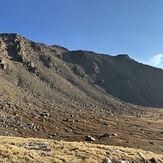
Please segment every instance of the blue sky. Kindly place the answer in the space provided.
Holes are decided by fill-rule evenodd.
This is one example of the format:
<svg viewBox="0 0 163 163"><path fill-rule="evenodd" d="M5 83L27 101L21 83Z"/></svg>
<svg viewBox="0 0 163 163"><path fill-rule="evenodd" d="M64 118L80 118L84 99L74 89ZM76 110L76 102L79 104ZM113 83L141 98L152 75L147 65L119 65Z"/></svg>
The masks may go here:
<svg viewBox="0 0 163 163"><path fill-rule="evenodd" d="M163 0L14 0L1 0L0 4L1 8L0 12L1 16L0 33L4 33L12 32L20 34L31 40L38 42L42 42L50 45L53 44L57 44L65 47L71 50L75 50L79 49L95 51L96 52L114 55L121 54L127 54L132 58L140 62L158 67L163 68Z"/></svg>

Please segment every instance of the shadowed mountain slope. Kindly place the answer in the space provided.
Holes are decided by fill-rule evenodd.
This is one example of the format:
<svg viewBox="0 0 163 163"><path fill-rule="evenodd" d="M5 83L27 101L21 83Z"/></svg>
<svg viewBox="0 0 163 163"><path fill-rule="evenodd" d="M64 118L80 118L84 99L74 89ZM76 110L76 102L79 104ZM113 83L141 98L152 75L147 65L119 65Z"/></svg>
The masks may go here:
<svg viewBox="0 0 163 163"><path fill-rule="evenodd" d="M134 104L149 107L163 107L163 91L162 93L163 87L163 70L146 65L139 63L132 59L127 55L120 55L114 56L99 54L93 52L83 51L72 51L61 54L64 61L70 64L74 73L82 78L85 78L92 86L97 85L109 94L123 101Z"/></svg>

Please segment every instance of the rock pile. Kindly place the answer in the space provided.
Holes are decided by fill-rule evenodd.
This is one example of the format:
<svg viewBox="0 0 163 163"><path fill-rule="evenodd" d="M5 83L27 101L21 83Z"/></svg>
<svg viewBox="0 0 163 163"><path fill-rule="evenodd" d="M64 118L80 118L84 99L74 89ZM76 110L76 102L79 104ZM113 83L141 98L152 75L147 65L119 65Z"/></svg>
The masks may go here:
<svg viewBox="0 0 163 163"><path fill-rule="evenodd" d="M33 142L20 144L16 144L16 146L29 149L30 150L40 150L48 152L51 152L52 150L48 144L47 142L42 142L36 141L38 142Z"/></svg>

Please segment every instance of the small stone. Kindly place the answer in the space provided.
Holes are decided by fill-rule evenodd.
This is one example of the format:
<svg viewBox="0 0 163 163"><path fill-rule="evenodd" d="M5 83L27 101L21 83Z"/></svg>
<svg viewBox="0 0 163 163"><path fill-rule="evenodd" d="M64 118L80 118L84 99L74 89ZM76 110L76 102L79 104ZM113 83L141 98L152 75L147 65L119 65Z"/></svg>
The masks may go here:
<svg viewBox="0 0 163 163"><path fill-rule="evenodd" d="M114 133L111 135L116 137L119 136L115 133Z"/></svg>
<svg viewBox="0 0 163 163"><path fill-rule="evenodd" d="M154 157L150 159L150 162L153 163L159 163Z"/></svg>
<svg viewBox="0 0 163 163"><path fill-rule="evenodd" d="M56 135L58 134L54 133L50 135L49 134L49 138L51 138L55 136L58 136Z"/></svg>
<svg viewBox="0 0 163 163"><path fill-rule="evenodd" d="M112 136L108 133L106 133L100 136L98 137L100 138L104 137L108 137Z"/></svg>
<svg viewBox="0 0 163 163"><path fill-rule="evenodd" d="M108 125L108 123L106 122L104 122L103 125Z"/></svg>
<svg viewBox="0 0 163 163"><path fill-rule="evenodd" d="M121 155L123 152L122 151L117 149L118 150L112 150L111 153L115 155Z"/></svg>
<svg viewBox="0 0 163 163"><path fill-rule="evenodd" d="M144 154L143 154L140 152L138 152L138 155L142 158L144 158Z"/></svg>
<svg viewBox="0 0 163 163"><path fill-rule="evenodd" d="M107 156L103 161L102 163L112 163L112 162Z"/></svg>
<svg viewBox="0 0 163 163"><path fill-rule="evenodd" d="M131 163L128 161L124 160L120 160L120 163Z"/></svg>
<svg viewBox="0 0 163 163"><path fill-rule="evenodd" d="M37 156L35 157L40 157L39 154L33 151L31 152L30 153L30 157Z"/></svg>

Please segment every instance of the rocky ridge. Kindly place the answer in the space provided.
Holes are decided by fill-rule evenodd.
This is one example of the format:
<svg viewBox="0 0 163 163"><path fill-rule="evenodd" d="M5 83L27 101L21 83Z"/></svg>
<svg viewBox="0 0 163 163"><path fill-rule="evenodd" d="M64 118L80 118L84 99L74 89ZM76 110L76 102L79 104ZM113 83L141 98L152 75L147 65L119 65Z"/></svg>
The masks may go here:
<svg viewBox="0 0 163 163"><path fill-rule="evenodd" d="M69 56L69 52L67 49L57 46L48 46L44 44L35 43L19 35L15 34L1 34L0 41L1 49L0 47L1 67L1 84L5 91L6 92L2 94L2 98L7 92L13 100L16 96L22 105L26 102L30 105L29 103L34 103L40 107L45 104L68 107L77 108L75 109L84 108L95 109L97 110L103 108L103 110L110 112L116 112L116 110L119 106L119 113L124 103L106 93L104 89L97 84L90 84L90 82L93 82L91 77L78 66L77 63L72 66L68 61L65 61L65 55ZM86 71L91 71L90 66ZM75 72L75 69L82 72ZM91 76L94 76L94 72L92 72ZM81 74L84 74L83 78Z"/></svg>
<svg viewBox="0 0 163 163"><path fill-rule="evenodd" d="M79 107L92 108L106 108L103 110L108 110L112 112L116 111L116 108L123 108L123 101L125 102L148 107L162 107L163 103L162 98L163 94L162 90L163 74L162 70L136 62L127 55L121 55L113 56L101 54L97 54L93 52L80 50L76 51L70 51L63 47L56 45L49 46L41 43L36 43L27 39L20 35L16 34L0 34L0 69L1 76L8 87L10 85L13 89L20 90L26 98L32 97L31 102L34 98L37 102L37 98L41 98L43 99L38 101L47 101L44 103L53 103L70 107L81 108Z"/></svg>

